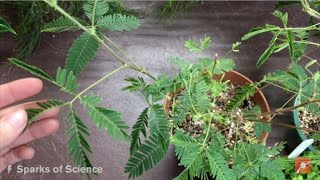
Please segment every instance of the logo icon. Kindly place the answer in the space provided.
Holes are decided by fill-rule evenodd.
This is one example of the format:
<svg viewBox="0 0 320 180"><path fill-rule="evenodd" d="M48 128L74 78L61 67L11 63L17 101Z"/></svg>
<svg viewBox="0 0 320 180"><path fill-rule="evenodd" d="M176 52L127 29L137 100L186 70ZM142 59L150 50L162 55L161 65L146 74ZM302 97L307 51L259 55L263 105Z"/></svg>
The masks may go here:
<svg viewBox="0 0 320 180"><path fill-rule="evenodd" d="M309 158L296 158L295 163L295 169L296 173L303 174L309 174L311 171L311 159Z"/></svg>
<svg viewBox="0 0 320 180"><path fill-rule="evenodd" d="M7 170L9 174L12 169L12 165L8 165Z"/></svg>

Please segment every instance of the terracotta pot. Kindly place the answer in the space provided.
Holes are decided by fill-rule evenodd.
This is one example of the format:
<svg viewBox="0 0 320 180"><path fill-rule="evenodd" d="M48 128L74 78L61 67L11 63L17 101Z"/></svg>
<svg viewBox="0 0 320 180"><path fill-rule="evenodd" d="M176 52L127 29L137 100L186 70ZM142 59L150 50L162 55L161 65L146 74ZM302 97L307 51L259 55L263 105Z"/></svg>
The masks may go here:
<svg viewBox="0 0 320 180"><path fill-rule="evenodd" d="M229 71L231 72L227 72L224 77L223 80L230 80L233 84L242 86L248 84L252 84L253 82L248 78L242 74L238 72L234 71ZM266 99L262 92L258 89L253 98L253 99L255 103L261 107L262 112L269 112L270 110ZM166 96L169 96L165 99L164 104L164 108L166 112L168 112L171 105L171 100L168 99L168 97L171 97L175 94L171 93ZM268 134L266 131L260 138L259 136L259 141L261 144L265 144ZM215 75L214 74L213 79L218 80L220 80L222 76L220 75ZM262 119L263 121L267 121L269 117L265 117L267 118Z"/></svg>

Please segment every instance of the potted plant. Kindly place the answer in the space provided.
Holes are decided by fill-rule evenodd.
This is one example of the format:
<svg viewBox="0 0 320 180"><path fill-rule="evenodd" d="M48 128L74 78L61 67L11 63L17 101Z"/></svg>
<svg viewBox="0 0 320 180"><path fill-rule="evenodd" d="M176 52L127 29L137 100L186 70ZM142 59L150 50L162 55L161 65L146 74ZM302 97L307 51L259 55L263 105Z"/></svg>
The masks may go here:
<svg viewBox="0 0 320 180"><path fill-rule="evenodd" d="M130 178L135 178L156 165L166 154L169 144L173 144L181 165L185 168L176 179L200 178L205 179L213 176L217 179L258 178L266 178L273 179L285 177L280 166L275 160L269 158L276 156L283 147L281 145L271 148L264 147L267 136L271 129L267 121L270 114L268 105L262 93L258 88L262 82L254 83L241 74L232 70L235 65L231 59L225 58L199 58L197 63L192 63L182 58L172 58L171 61L179 70L178 74L172 78L162 75L154 83L148 84L142 77L125 79L131 84L123 89L135 92L141 92L148 105L143 111L134 125L131 137L130 157L124 171L128 173ZM193 52L197 52L209 47L211 41L208 37L197 43L190 40L185 45ZM144 144L140 138L141 133L146 139ZM160 104L158 100L164 100L164 106ZM151 127L148 135L147 127Z"/></svg>
<svg viewBox="0 0 320 180"><path fill-rule="evenodd" d="M56 85L72 97L70 101L52 100L38 103L38 108L27 109L29 124L33 123L42 113L55 107L65 107L69 109L68 120L70 127L66 134L69 138L68 149L71 156L77 165L90 168L92 165L87 154L92 152L91 148L85 137L91 133L78 115L74 108L74 102L79 101L90 116L96 126L106 130L110 136L118 140L131 142L130 157L125 169L131 178L139 176L156 165L165 155L171 142L175 146L177 155L185 169L176 179L183 179L198 177L205 180L212 176L218 179L238 179L242 178L253 179L267 178L272 179L284 179L283 167L281 162L277 156L283 148L282 144L271 148L264 146L267 134L271 132L270 123L274 123L272 119L275 115L291 111L305 105L307 109L318 108L319 99L309 99L299 105L290 107L282 107L269 111L268 106L260 90L270 85L275 85L287 90L304 80L304 68L293 62L287 69L278 71L268 74L260 81L254 83L238 73L232 71L235 65L232 59L215 57L211 58L199 58L196 64L180 58L174 58L170 61L179 69L179 73L171 79L165 75L154 77L146 70L137 64L118 46L101 32L105 30L118 31L135 29L139 25L139 21L135 17L123 15L107 15L106 1L86 1L83 6L86 16L84 20L73 17L60 7L55 0L44 0L63 16L45 26L46 31L54 32L80 30L85 31L75 41L70 49L66 62L66 68L58 68L55 78L38 68L11 57L10 62ZM145 99L147 106L142 112L134 126L130 137L127 132L128 127L118 112L98 105L103 99L98 95L90 94L86 92L122 69L130 69L139 72L150 79L128 77L126 81L131 84L123 89L135 92L140 92ZM78 90L77 76L81 73L94 57L100 46L108 50L120 63L119 67L99 79L81 91ZM290 40L291 35L287 32L289 28L282 28L271 26L266 26L266 30L256 29L245 35L243 39L252 37L262 32L277 32L267 51L259 61L258 66L262 65L274 51L276 41L278 36L287 33ZM209 47L212 41L208 36L199 42L188 40L185 45L192 52L199 52ZM237 47L241 44L238 42L232 45L232 51L237 52ZM292 41L288 41L288 45L282 45L282 47L291 47ZM276 13L285 21L286 15ZM145 137L143 142L141 134Z"/></svg>
<svg viewBox="0 0 320 180"><path fill-rule="evenodd" d="M301 2L304 11L311 15L309 26L296 28L292 27L288 27L288 13L283 14L282 12L276 11L272 14L275 16L283 23L283 28L275 25L267 25L263 27L259 27L252 30L252 32L242 37L242 40L246 40L252 38L253 36L265 33L271 33L273 37L270 42L268 47L260 57L257 63L258 68L265 63L272 54L288 49L289 51L291 63L289 66L300 63L302 60L306 59L310 61L304 64L304 68L295 68L298 73L299 70L299 76L287 76L282 79L274 79L273 83L277 86L286 88L286 91L292 93L293 95L286 104L295 99L294 104L297 108L293 110L293 121L298 133L300 139L303 141L309 138L315 139L315 146L319 148L319 134L311 130L319 131L319 125L320 121L319 116L319 103L315 103L305 106L303 105L308 101L320 98L319 77L320 79L319 67L320 65L317 60L309 56L309 53L319 47L320 44L312 41L314 39L311 37L319 32L319 23L314 22L320 18L320 13L313 9L318 9L319 5L317 2L302 0ZM311 146L307 149L314 151L317 149L313 146ZM314 46L316 48L311 50L310 46ZM283 6L287 4L287 2L283 2ZM312 72L311 67L315 68ZM309 131L304 130L309 128Z"/></svg>

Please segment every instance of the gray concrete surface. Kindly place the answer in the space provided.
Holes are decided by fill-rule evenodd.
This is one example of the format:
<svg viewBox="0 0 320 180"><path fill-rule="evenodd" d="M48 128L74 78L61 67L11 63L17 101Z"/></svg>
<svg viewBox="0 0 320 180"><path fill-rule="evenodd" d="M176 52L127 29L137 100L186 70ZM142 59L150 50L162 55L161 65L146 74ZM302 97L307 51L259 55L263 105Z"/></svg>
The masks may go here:
<svg viewBox="0 0 320 180"><path fill-rule="evenodd" d="M168 57L176 55L185 57L193 60L196 56L189 53L183 45L185 40L189 38L199 39L205 35L212 36L213 44L209 51L204 52L202 56L212 56L217 52L221 57L230 50L232 43L240 39L249 29L269 23L279 24L276 18L271 15L274 9L274 2L204 2L185 15L179 15L171 25L159 20L155 20L152 15L143 16L141 28L132 32L124 32L108 33L109 37L121 47L141 65L155 75L163 73L171 75L176 71L167 63ZM67 128L64 111L61 116L61 127L58 133L49 137L30 143L37 151L34 159L15 164L14 169L10 174L4 173L0 174L0 179L7 180L26 180L45 179L70 180L83 179L77 174L31 174L25 175L14 173L17 165L30 166L47 166L51 167L72 164L67 152L66 145L67 140L63 134ZM127 160L129 145L120 143L112 139L104 132L95 128L84 111L78 105L77 110L92 132L89 142L92 146L94 153L90 158L95 166L103 167L103 173L93 179L118 180L127 179L127 175L122 171ZM122 71L90 91L102 95L104 99L103 106L120 111L123 117L131 127L134 123L139 113L145 106L141 98L132 94L118 90L126 84L122 80L129 76L137 76L137 72L130 71ZM273 56L261 69L257 70L255 64L260 55L267 46L270 36L263 35L246 42L240 46L240 52L231 56L237 64L237 70L254 80L260 80L266 73L285 66L289 60L287 52L280 53ZM26 61L41 68L53 76L58 66L63 66L69 48L79 32L55 34L43 34L41 42L34 55ZM95 59L78 79L83 89L99 78L106 74L119 65L110 54L102 48ZM5 59L12 55L12 38L6 36L1 38L0 45L0 63L1 84L16 79L33 76L16 67L9 68ZM165 159L160 162L158 166L144 174L140 179L149 180L166 180L174 177L180 173L172 146ZM289 95L276 88L266 88L264 92L272 108L277 107L286 101ZM47 98L70 99L70 97L62 93L52 84L46 82L42 93L25 101ZM297 8L290 9L289 24L295 26L306 25L308 18ZM280 127L274 127L273 131L268 140L269 145L288 139L287 130ZM291 122L291 114L275 119L276 121Z"/></svg>

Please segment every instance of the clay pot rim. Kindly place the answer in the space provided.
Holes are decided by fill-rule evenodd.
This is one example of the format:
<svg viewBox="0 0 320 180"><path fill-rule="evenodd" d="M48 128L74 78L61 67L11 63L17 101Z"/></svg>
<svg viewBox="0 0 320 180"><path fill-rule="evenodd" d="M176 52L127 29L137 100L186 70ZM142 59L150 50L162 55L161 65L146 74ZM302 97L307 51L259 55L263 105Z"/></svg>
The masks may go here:
<svg viewBox="0 0 320 180"><path fill-rule="evenodd" d="M257 90L255 94L254 93L254 97L260 97L263 103L261 104L259 104L256 102L260 107L264 106L266 108L261 112L270 112L270 109L267 101L264 95L260 89L258 87ZM249 84L253 84L254 82L244 75L236 71L232 70L233 71L226 72L226 74L235 74L235 75L240 77L244 79ZM165 112L169 112L168 111L170 105L169 102L168 97L173 96L174 93L170 92L172 93L168 93L164 101L164 108ZM267 139L269 134L268 132L264 132L261 137L258 137L258 139L259 143L265 145L266 143L266 139ZM268 117L261 120L262 121L267 121L268 119Z"/></svg>

